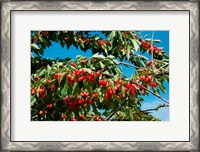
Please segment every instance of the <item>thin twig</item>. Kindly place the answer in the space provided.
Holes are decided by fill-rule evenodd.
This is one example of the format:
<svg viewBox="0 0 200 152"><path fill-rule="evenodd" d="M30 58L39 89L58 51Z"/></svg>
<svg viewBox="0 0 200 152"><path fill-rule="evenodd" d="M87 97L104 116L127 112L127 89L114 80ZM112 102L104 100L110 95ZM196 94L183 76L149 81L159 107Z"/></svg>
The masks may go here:
<svg viewBox="0 0 200 152"><path fill-rule="evenodd" d="M114 111L112 110L110 114L105 120L108 120L114 115Z"/></svg>
<svg viewBox="0 0 200 152"><path fill-rule="evenodd" d="M118 62L121 64L130 66L136 68L140 68L142 67L135 66L135 65L123 62Z"/></svg>
<svg viewBox="0 0 200 152"><path fill-rule="evenodd" d="M137 85L142 87L142 88L156 96L165 102L169 104L169 102L161 97L161 96L155 93L143 86L133 81L133 83Z"/></svg>
<svg viewBox="0 0 200 152"><path fill-rule="evenodd" d="M164 105L160 105L158 109L157 107L155 108L143 110L141 110L139 111L145 112L152 111L156 110L156 111L160 108L165 107L169 107L169 105L167 104L162 104Z"/></svg>
<svg viewBox="0 0 200 152"><path fill-rule="evenodd" d="M112 119L112 117L115 113L113 109L110 114L107 118L104 119L106 120L110 120L111 117ZM121 104L119 108L119 111L122 106Z"/></svg>

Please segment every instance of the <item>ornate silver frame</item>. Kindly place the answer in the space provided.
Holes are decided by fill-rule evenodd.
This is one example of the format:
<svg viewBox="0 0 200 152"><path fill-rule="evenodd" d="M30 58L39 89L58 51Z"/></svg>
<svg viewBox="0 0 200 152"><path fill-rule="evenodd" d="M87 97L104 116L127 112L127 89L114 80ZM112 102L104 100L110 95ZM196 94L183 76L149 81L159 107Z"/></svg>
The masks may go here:
<svg viewBox="0 0 200 152"><path fill-rule="evenodd" d="M96 151L101 150L130 150L134 151L143 150L159 151L157 150L170 151L178 151L182 150L186 151L199 151L199 102L199 54L199 8L199 2L191 1L192 2L182 1L171 2L157 1L153 2L125 1L105 1L101 2L81 1L70 1L64 2L59 1L55 2L33 1L28 2L6 1L1 1L1 13L2 11L1 20L1 62L0 66L1 74L1 134L1 150L3 151L40 150L76 150L80 151L87 150L92 150ZM11 93L10 89L10 83L11 77L10 72L10 52L11 54L10 45L10 34L11 12L16 10L185 10L190 11L190 141L188 142L118 142L12 142L10 138L11 137L10 130L10 97Z"/></svg>

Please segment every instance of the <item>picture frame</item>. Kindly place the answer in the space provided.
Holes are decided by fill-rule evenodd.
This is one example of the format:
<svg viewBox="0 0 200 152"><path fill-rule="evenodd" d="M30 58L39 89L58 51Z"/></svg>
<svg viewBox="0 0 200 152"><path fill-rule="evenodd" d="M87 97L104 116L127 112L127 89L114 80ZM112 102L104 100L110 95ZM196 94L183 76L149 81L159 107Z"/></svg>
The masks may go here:
<svg viewBox="0 0 200 152"><path fill-rule="evenodd" d="M195 1L180 1L172 2L156 1L152 2L140 1L105 1L101 2L83 1L82 2L76 1L60 1L56 2L32 1L19 2L15 1L1 1L1 10L2 14L1 19L1 68L1 116L1 151L11 151L32 150L36 151L49 150L61 151L66 150L72 150L81 151L85 150L96 151L103 150L110 151L117 150L140 151L150 150L157 151L184 151L199 151L199 73L199 20L198 22L199 14L199 2ZM136 141L88 141L40 141L11 141L11 117L13 117L11 104L12 94L16 86L13 88L11 82L13 79L11 68L12 62L11 58L12 50L12 44L16 42L11 36L11 26L14 22L12 19L12 13L16 11L29 11L33 10L38 13L42 10L48 12L55 10L63 11L72 10L78 11L79 10L106 10L115 11L113 10L121 11L125 10L134 11L153 11L159 13L159 11L171 11L174 13L182 11L188 11L189 13L189 54L190 58L189 63L189 114L189 140L187 141ZM180 91L177 95L181 95Z"/></svg>

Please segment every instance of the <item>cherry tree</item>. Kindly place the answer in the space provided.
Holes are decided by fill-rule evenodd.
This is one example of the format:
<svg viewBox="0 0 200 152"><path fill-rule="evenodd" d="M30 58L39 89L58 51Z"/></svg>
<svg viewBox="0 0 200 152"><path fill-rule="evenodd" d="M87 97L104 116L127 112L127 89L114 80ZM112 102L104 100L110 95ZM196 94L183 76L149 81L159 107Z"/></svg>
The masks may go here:
<svg viewBox="0 0 200 152"><path fill-rule="evenodd" d="M156 111L160 108L168 107L170 103L160 95L161 91L167 95L165 82L169 83L169 57L164 50L155 45L161 41L154 38L154 34L149 38L141 35L139 31L102 31L94 33L87 31L33 31L31 35L31 120L36 121L108 121L155 121L160 120L152 115L150 111ZM42 56L47 47L51 47L53 42L57 42L68 51L74 46L78 49L85 51L92 51L92 56L88 57L76 54L76 61L70 58L60 59L43 58ZM141 110L141 106L145 96L149 96L151 94L164 102L151 109ZM122 66L131 67L132 76L128 77L124 74ZM100 34L105 35L105 39L101 38Z"/></svg>

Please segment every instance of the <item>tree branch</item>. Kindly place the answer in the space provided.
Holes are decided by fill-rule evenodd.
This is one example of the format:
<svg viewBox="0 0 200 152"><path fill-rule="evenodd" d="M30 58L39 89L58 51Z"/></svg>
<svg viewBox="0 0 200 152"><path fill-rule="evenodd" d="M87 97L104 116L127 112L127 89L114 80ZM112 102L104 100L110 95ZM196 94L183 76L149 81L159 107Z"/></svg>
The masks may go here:
<svg viewBox="0 0 200 152"><path fill-rule="evenodd" d="M159 108L168 107L170 106L168 104L165 104L161 105L158 107L150 109L142 110L139 111L145 112L152 111L156 110L156 112Z"/></svg>
<svg viewBox="0 0 200 152"><path fill-rule="evenodd" d="M156 96L165 102L169 104L169 102L161 97L161 96L155 93L143 86L133 81L133 83L137 85L142 87L142 88Z"/></svg>

